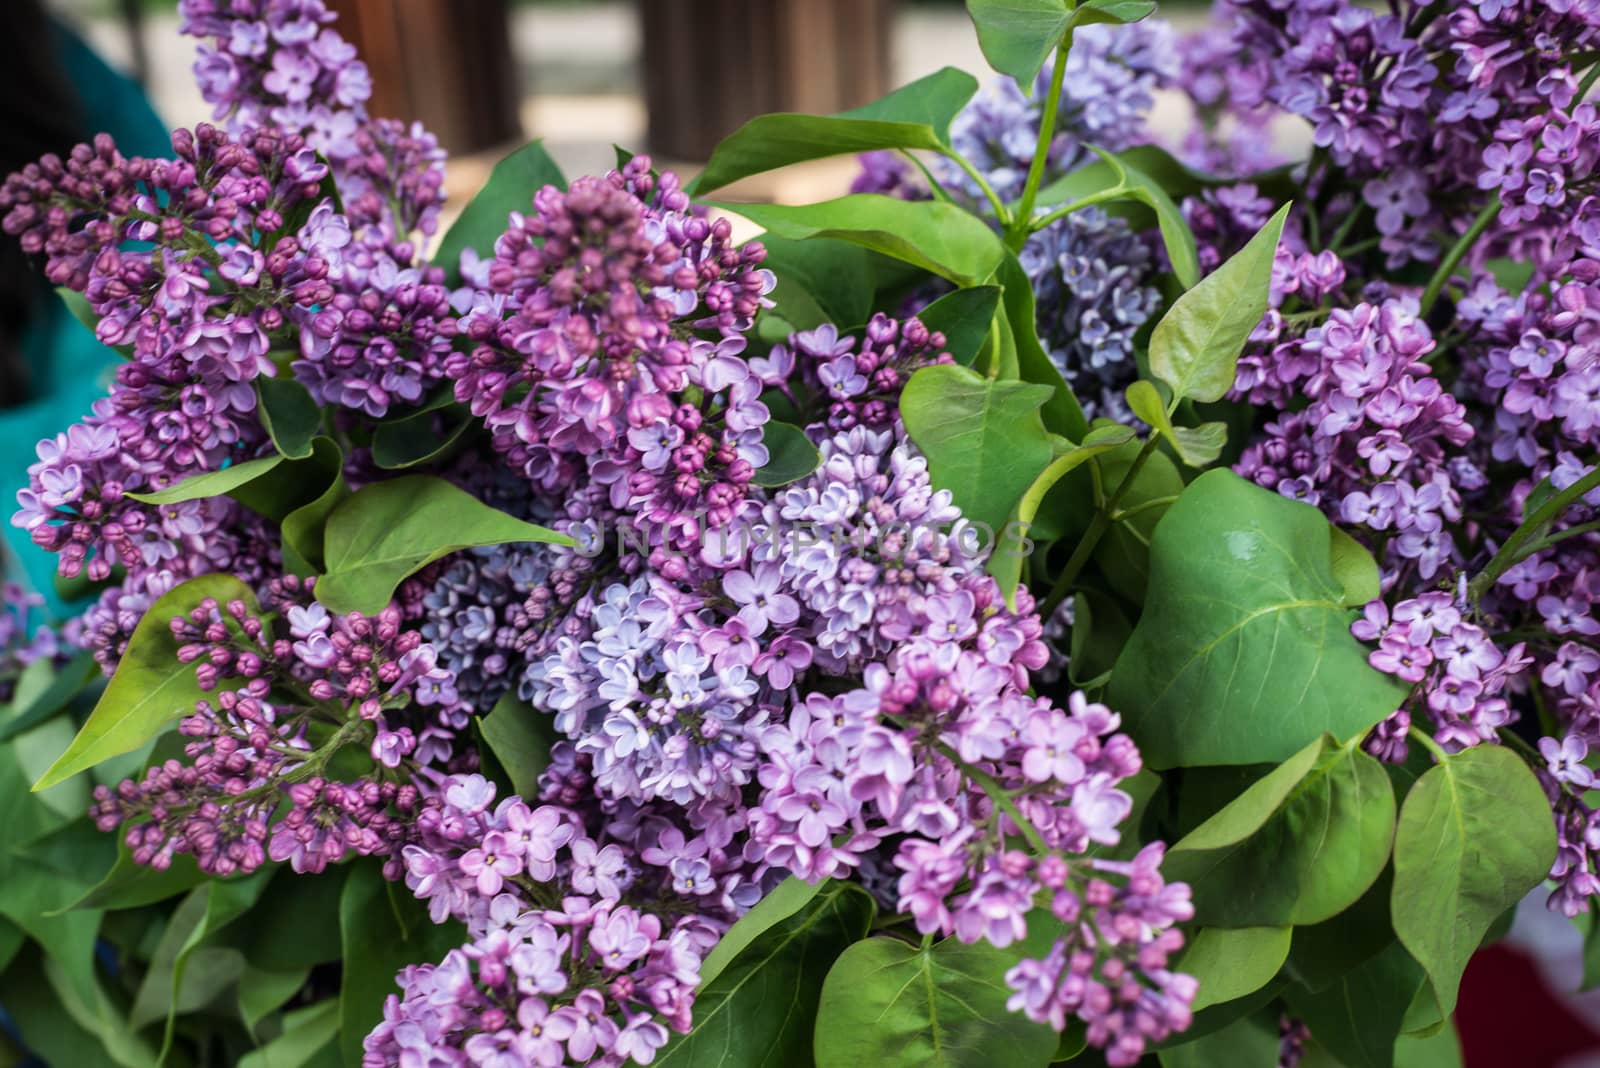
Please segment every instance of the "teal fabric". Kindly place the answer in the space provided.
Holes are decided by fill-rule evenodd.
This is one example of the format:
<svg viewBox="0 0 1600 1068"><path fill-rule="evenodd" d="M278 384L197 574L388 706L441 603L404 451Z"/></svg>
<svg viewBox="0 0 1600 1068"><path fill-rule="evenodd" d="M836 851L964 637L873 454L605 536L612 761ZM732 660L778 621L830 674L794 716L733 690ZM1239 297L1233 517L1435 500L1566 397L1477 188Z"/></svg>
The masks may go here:
<svg viewBox="0 0 1600 1068"><path fill-rule="evenodd" d="M46 289L40 312L22 341L34 388L33 400L22 406L0 410L0 528L4 534L8 577L18 578L46 598L52 616L68 611L54 584L55 557L34 547L25 532L10 524L16 493L27 485L27 466L34 461L37 441L58 434L90 412L93 402L105 395L118 359ZM55 48L93 128L110 133L125 156L168 156L171 150L170 134L137 84L107 66L80 38L58 23L54 36Z"/></svg>

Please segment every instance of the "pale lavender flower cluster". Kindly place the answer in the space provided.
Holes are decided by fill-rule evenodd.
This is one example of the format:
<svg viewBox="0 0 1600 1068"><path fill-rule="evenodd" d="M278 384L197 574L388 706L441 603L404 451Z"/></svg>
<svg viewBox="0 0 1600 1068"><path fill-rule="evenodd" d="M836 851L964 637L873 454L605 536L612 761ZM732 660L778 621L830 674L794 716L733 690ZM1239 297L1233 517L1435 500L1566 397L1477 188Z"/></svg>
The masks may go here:
<svg viewBox="0 0 1600 1068"><path fill-rule="evenodd" d="M1499 741L1497 731L1515 718L1506 696L1520 686L1520 678L1532 664L1521 642L1502 650L1482 627L1471 621L1462 604L1448 592L1428 591L1398 602L1391 610L1381 599L1370 602L1351 629L1356 636L1377 646L1368 657L1373 667L1413 685L1405 706L1376 730L1367 743L1368 750L1388 762L1404 762L1408 751L1404 736L1413 719L1412 711L1425 709L1432 719L1432 735L1448 753L1482 743Z"/></svg>
<svg viewBox="0 0 1600 1068"><path fill-rule="evenodd" d="M640 875L639 859L682 848L682 836L648 816L618 821L625 834L656 835L660 844L640 850L590 837L577 811L554 804L532 807L515 795L496 803L494 785L476 774L448 777L416 816L416 840L404 848L405 880L439 923L451 915L465 921L472 940L436 965L413 966L400 974L402 994L387 999L384 1021L365 1039L366 1065L406 1064L420 1054L433 1064L490 1065L648 1063L672 1030L688 1031L701 959L726 925L705 917L699 895L714 892L717 880L707 876L699 887L688 869L676 874L696 912L673 919L625 903Z"/></svg>
<svg viewBox="0 0 1600 1068"><path fill-rule="evenodd" d="M1242 363L1236 390L1287 407L1293 393L1312 400L1302 411L1286 410L1265 427L1266 437L1247 448L1236 469L1242 474L1287 496L1325 505L1345 522L1388 539L1384 562L1392 576L1408 566L1425 581L1462 558L1450 526L1461 518L1461 497L1446 449L1464 445L1474 435L1461 402L1445 391L1423 359L1435 346L1430 331L1401 300L1332 310L1327 321L1275 347L1266 361L1272 378Z"/></svg>
<svg viewBox="0 0 1600 1068"><path fill-rule="evenodd" d="M194 71L204 98L214 106L214 118L226 121L230 129L259 129L271 127L305 133L312 146L330 160L345 161L363 152L356 140L372 90L371 76L353 47L329 26L335 19L322 0L181 0L179 11L183 33L209 40L201 45Z"/></svg>
<svg viewBox="0 0 1600 1068"><path fill-rule="evenodd" d="M1039 338L1056 366L1073 386L1088 415L1126 416L1122 390L1137 377L1133 338L1157 308L1161 296L1149 283L1155 272L1150 248L1124 221L1092 206L1073 213L1029 237L1018 257L1034 288Z"/></svg>

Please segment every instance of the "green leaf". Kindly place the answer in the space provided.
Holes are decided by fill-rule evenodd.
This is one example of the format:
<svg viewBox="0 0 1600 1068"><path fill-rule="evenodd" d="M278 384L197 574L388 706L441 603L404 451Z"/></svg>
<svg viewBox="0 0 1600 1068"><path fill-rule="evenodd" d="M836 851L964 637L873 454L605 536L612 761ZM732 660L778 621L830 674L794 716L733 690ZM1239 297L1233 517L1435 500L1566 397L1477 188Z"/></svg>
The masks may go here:
<svg viewBox="0 0 1600 1068"><path fill-rule="evenodd" d="M1137 230L1153 222L1158 228L1175 277L1184 289L1192 288L1200 278L1198 255L1194 235L1173 196L1204 189L1205 183L1193 180L1191 173L1168 154L1152 146L1139 146L1121 153L1113 154L1089 145L1101 160L1084 166L1042 187L1036 200L1040 209L1117 190L1109 201L1131 202L1139 207L1129 207L1112 214L1127 214Z"/></svg>
<svg viewBox="0 0 1600 1068"><path fill-rule="evenodd" d="M1050 462L1026 489L1016 505L1004 530L1018 535L999 538L988 565L988 572L995 577L1009 604L1014 604L1013 597L1020 582L1021 566L1027 555L1018 539L1025 539L1037 516L1039 508L1049 490L1075 469L1099 454L1119 448L1136 437L1131 429L1119 426L1102 426L1090 431L1081 444L1073 446Z"/></svg>
<svg viewBox="0 0 1600 1068"><path fill-rule="evenodd" d="M266 457L235 463L225 468L192 476L162 490L148 493L127 492L126 496L145 503L158 505L178 503L225 495L272 471L286 460L283 455L272 455Z"/></svg>
<svg viewBox="0 0 1600 1068"><path fill-rule="evenodd" d="M1196 1011L1250 994L1269 983L1282 967L1290 949L1291 929L1285 926L1229 928L1206 927L1196 933L1173 966L1173 970L1194 976L1200 983L1191 1008Z"/></svg>
<svg viewBox="0 0 1600 1068"><path fill-rule="evenodd" d="M1396 1043L1394 1053L1396 1065L1400 1068L1462 1068L1463 1060L1461 1044L1453 1023L1425 1036L1401 1035Z"/></svg>
<svg viewBox="0 0 1600 1068"><path fill-rule="evenodd" d="M285 566L287 572L304 577L320 572L325 566L324 551L325 525L334 508L350 495L343 473L343 458L341 450L329 439L318 439L311 462L318 465L314 474L308 474L303 489L316 495L283 516L280 525Z"/></svg>
<svg viewBox="0 0 1600 1068"><path fill-rule="evenodd" d="M1120 157L1126 196L1149 207L1156 217L1158 228L1175 277L1186 290L1194 288L1201 279L1196 241L1188 223L1175 201L1157 181L1126 157Z"/></svg>
<svg viewBox="0 0 1600 1068"><path fill-rule="evenodd" d="M763 897L725 933L704 959L700 971L700 985L702 989L716 979L751 943L778 924L793 916L811 902L827 884L826 880L812 883L791 875Z"/></svg>
<svg viewBox="0 0 1600 1068"><path fill-rule="evenodd" d="M20 683L16 688L9 713L0 725L0 743L8 741L60 713L100 672L92 653L86 651L77 655L58 670L53 669L48 659L37 660L24 670L24 675L35 669L49 675L49 683L24 696Z"/></svg>
<svg viewBox="0 0 1600 1068"><path fill-rule="evenodd" d="M985 58L996 71L1010 76L1025 88L1029 88L1049 55L1054 50L1073 20L1071 5L1064 0L967 0L967 10L976 28L980 46Z"/></svg>
<svg viewBox="0 0 1600 1068"><path fill-rule="evenodd" d="M311 453L304 459L288 460L231 490L226 494L246 507L280 525L280 530L292 513L312 503L342 473L343 455L337 443L325 436L313 440Z"/></svg>
<svg viewBox="0 0 1600 1068"><path fill-rule="evenodd" d="M1391 943L1387 949L1350 971L1326 989L1314 994L1302 987L1290 986L1285 995L1291 1011L1305 1021L1319 1042L1347 1068L1394 1068L1396 1043L1407 1007L1423 980L1422 970L1399 943Z"/></svg>
<svg viewBox="0 0 1600 1068"><path fill-rule="evenodd" d="M237 880L214 879L193 890L173 913L141 983L130 1014L130 1023L135 1029L164 1018L167 1022L164 1043L170 1042L175 1015L201 1009L241 976L246 961L234 948L202 945L207 939L237 919L255 903L273 873L267 869Z"/></svg>
<svg viewBox="0 0 1600 1068"><path fill-rule="evenodd" d="M537 778L549 764L551 747L560 737L554 727L553 717L521 700L513 687L500 698L488 714L478 718L478 726L486 744L505 770L517 794L525 798L537 798Z"/></svg>
<svg viewBox="0 0 1600 1068"><path fill-rule="evenodd" d="M820 452L800 428L777 420L770 420L763 426L763 444L769 452L768 461L754 473L752 480L758 485L769 488L780 487L806 477L816 470L821 460Z"/></svg>
<svg viewBox="0 0 1600 1068"><path fill-rule="evenodd" d="M867 321L872 309L873 283L868 259L873 255L866 249L844 241L821 238L794 240L767 234L759 240L768 253L760 266L773 272L777 282L771 296L781 317L795 328L804 330L827 322L846 329Z"/></svg>
<svg viewBox="0 0 1600 1068"><path fill-rule="evenodd" d="M1204 401L1219 401L1234 384L1238 358L1250 335L1267 309L1272 266L1277 243L1290 206L1286 203L1240 251L1178 298L1155 327L1150 340L1149 361L1152 373L1166 383L1178 397Z"/></svg>
<svg viewBox="0 0 1600 1068"><path fill-rule="evenodd" d="M1331 566L1333 576L1343 590L1343 604L1348 607L1360 607L1381 596L1379 567L1369 551L1338 526L1329 523Z"/></svg>
<svg viewBox="0 0 1600 1068"><path fill-rule="evenodd" d="M304 987L310 975L309 968L286 971L270 971L247 965L241 975L237 987L237 1006L240 1018L253 1039L256 1034L256 1028L265 1017L278 1010Z"/></svg>
<svg viewBox="0 0 1600 1068"><path fill-rule="evenodd" d="M811 205L727 204L713 205L743 216L776 236L799 240L822 237L850 242L931 272L963 286L974 285L992 275L1007 253L998 235L986 223L955 205L933 201L910 202L875 194L855 194Z"/></svg>
<svg viewBox="0 0 1600 1068"><path fill-rule="evenodd" d="M1130 411L1167 439L1182 460L1191 467L1201 468L1215 460L1226 443L1227 430L1226 425L1218 422L1207 423L1195 428L1174 427L1157 388L1150 381L1138 380L1128 386L1125 392Z"/></svg>
<svg viewBox="0 0 1600 1068"><path fill-rule="evenodd" d="M991 323L1001 298L1001 289L996 286L981 286L957 290L942 297L923 308L916 316L930 331L943 333L946 338L945 348L960 365L971 367L989 334Z"/></svg>
<svg viewBox="0 0 1600 1068"><path fill-rule="evenodd" d="M464 405L450 405L445 410L428 409L400 418L380 423L374 432L371 447L372 461L379 467L388 470L400 470L436 461L451 451L474 424Z"/></svg>
<svg viewBox="0 0 1600 1068"><path fill-rule="evenodd" d="M230 925L218 934L217 944L238 950L252 968L278 972L298 971L341 959L340 902L347 875L361 865L334 866L316 877L303 877L282 866L251 911L249 923Z"/></svg>
<svg viewBox="0 0 1600 1068"><path fill-rule="evenodd" d="M1046 386L985 378L964 367L937 364L917 371L907 383L900 399L900 411L909 435L928 459L931 480L935 489L948 489L968 522L987 525L990 536L1000 530L1039 472L1051 461L1053 449L1038 412L1050 393Z"/></svg>
<svg viewBox="0 0 1600 1068"><path fill-rule="evenodd" d="M315 584L316 599L334 612L376 615L389 603L395 589L405 578L432 561L465 548L515 542L573 543L569 537L499 512L443 479L419 475L409 475L369 485L336 505L328 517L324 535L325 575Z"/></svg>
<svg viewBox="0 0 1600 1068"><path fill-rule="evenodd" d="M1350 633L1344 591L1332 574L1327 520L1312 506L1288 500L1222 469L1205 472L1188 487L1157 524L1151 546L1149 589L1141 618L1113 673L1109 695L1149 767L1281 762L1326 731L1347 739L1373 726L1399 706L1408 688L1369 667L1365 648Z"/></svg>
<svg viewBox="0 0 1600 1068"><path fill-rule="evenodd" d="M302 1068L338 1036L340 1028L340 1001L330 998L285 1015L283 1034L238 1061L238 1068Z"/></svg>
<svg viewBox="0 0 1600 1068"><path fill-rule="evenodd" d="M464 941L464 931L459 923L432 924L426 907L402 887L398 890L384 878L379 865L372 863L353 864L339 900L338 912L343 963L339 999L339 1040L345 1064L360 1064L363 1037L382 1019L384 998L398 990L396 975L406 965L437 961Z"/></svg>
<svg viewBox="0 0 1600 1068"><path fill-rule="evenodd" d="M822 987L814 1038L815 1068L853 1068L865 1064L901 1068L1042 1068L1050 1062L1060 1040L1055 1031L1005 1007L1012 992L1004 981L1005 972L1016 964L1021 953L998 949L983 941L969 946L951 938L922 948L880 935L851 945L833 964Z"/></svg>
<svg viewBox="0 0 1600 1068"><path fill-rule="evenodd" d="M1461 973L1494 921L1544 878L1555 858L1555 832L1543 790L1529 768L1510 750L1486 743L1455 754L1423 775L1407 794L1400 816L1394 847L1395 876L1391 906L1395 933L1430 977L1443 1015L1453 1012Z"/></svg>
<svg viewBox="0 0 1600 1068"><path fill-rule="evenodd" d="M1355 745L1342 745L1323 735L1256 783L1172 847L1163 865L1163 876L1192 885L1197 920L1204 924L1231 927L1319 923L1350 907L1377 880L1388 860L1396 823L1393 792L1382 765Z"/></svg>
<svg viewBox="0 0 1600 1068"><path fill-rule="evenodd" d="M444 269L447 287L460 284L459 262L462 251L471 248L484 258L492 254L495 241L507 230L510 213L530 211L534 194L548 184L564 190L567 184L558 167L545 150L541 141L535 140L509 154L496 164L483 188L467 205L442 239L433 257L433 264Z"/></svg>
<svg viewBox="0 0 1600 1068"><path fill-rule="evenodd" d="M170 631L171 618L188 613L209 597L221 605L238 598L254 608L255 596L242 582L226 574L208 574L189 580L160 597L136 626L122 659L95 708L67 749L34 785L34 791L45 790L106 759L136 749L165 729L174 720L193 711L194 704L207 694L199 688L193 663L181 663L177 656L178 643Z"/></svg>
<svg viewBox="0 0 1600 1068"><path fill-rule="evenodd" d="M175 897L207 879L188 854L175 855L167 869L157 869L134 862L125 842L118 835L118 853L116 863L99 882L70 906L71 910L113 910L137 908Z"/></svg>
<svg viewBox="0 0 1600 1068"><path fill-rule="evenodd" d="M1314 992L1324 989L1346 973L1379 953L1394 941L1389 915L1392 886L1392 868L1387 868L1356 903L1330 919L1317 924L1295 928L1288 964L1289 975L1300 985Z"/></svg>
<svg viewBox="0 0 1600 1068"><path fill-rule="evenodd" d="M1274 1068L1278 1064L1279 1046L1278 1013L1276 1009L1268 1008L1238 1019L1226 1027L1175 1046L1158 1050L1157 1055L1162 1068Z"/></svg>
<svg viewBox="0 0 1600 1068"><path fill-rule="evenodd" d="M801 162L839 155L885 149L941 149L951 120L977 91L977 81L969 74L947 66L861 108L831 116L784 113L762 115L750 120L716 146L702 173L691 183L697 196L755 174Z"/></svg>
<svg viewBox="0 0 1600 1068"><path fill-rule="evenodd" d="M830 881L797 911L761 933L717 972L702 968L702 984L695 1000L694 1027L687 1035L673 1035L654 1063L661 1068L735 1068L758 1063L768 1068L813 1068L811 1045L821 987L829 968L845 948L866 935L873 919L874 900L856 885Z"/></svg>
<svg viewBox="0 0 1600 1068"><path fill-rule="evenodd" d="M305 387L285 373L275 377L260 376L255 383L259 402L258 413L260 420L280 454L291 459L303 459L311 455L313 440L321 428L322 412Z"/></svg>
<svg viewBox="0 0 1600 1068"><path fill-rule="evenodd" d="M1016 256L1008 250L995 278L1003 287L1003 300L1006 318L1011 327L1015 342L1020 377L1026 381L1048 386L1052 393L1041 410L1046 429L1073 441L1081 441L1090 429L1076 396L1039 341L1037 333L1036 305L1031 282Z"/></svg>

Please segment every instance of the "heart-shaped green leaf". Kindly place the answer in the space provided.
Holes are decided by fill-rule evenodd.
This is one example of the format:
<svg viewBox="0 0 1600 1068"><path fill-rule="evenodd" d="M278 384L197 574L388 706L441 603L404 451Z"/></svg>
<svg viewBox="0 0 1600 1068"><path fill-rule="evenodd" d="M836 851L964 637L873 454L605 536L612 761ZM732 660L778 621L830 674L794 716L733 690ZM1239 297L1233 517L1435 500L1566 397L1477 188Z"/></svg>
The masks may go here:
<svg viewBox="0 0 1600 1068"><path fill-rule="evenodd" d="M1332 573L1327 520L1314 507L1289 500L1220 469L1206 472L1189 485L1156 526L1151 546L1148 591L1141 618L1113 673L1109 696L1151 767L1282 762L1326 731L1345 739L1369 728L1399 707L1407 688L1368 666L1366 649L1350 634L1345 592Z"/></svg>
<svg viewBox="0 0 1600 1068"><path fill-rule="evenodd" d="M1163 866L1164 876L1191 884L1197 918L1204 924L1225 927L1317 924L1355 903L1380 875L1389 857L1396 822L1393 792L1383 766L1355 745L1342 745L1324 735L1250 787L1172 847Z"/></svg>
<svg viewBox="0 0 1600 1068"><path fill-rule="evenodd" d="M857 194L809 205L733 204L715 205L745 217L778 237L797 239L830 237L856 244L933 273L966 287L990 278L1007 252L998 235L979 218L953 205L935 201L910 202L875 194Z"/></svg>
<svg viewBox="0 0 1600 1068"><path fill-rule="evenodd" d="M958 364L971 367L990 332L991 324L1002 294L998 286L981 286L957 290L936 300L918 312L916 317L931 331L944 333L946 340L945 348Z"/></svg>
<svg viewBox="0 0 1600 1068"><path fill-rule="evenodd" d="M1000 950L985 942L968 945L951 938L922 948L880 935L851 945L834 963L823 985L814 1040L816 1068L854 1068L865 1063L887 1068L1039 1068L1049 1062L1060 1040L1055 1031L1005 1007L1012 993L1003 977L1026 954L1023 945ZM1048 940L1038 951L1048 952Z"/></svg>
<svg viewBox="0 0 1600 1068"><path fill-rule="evenodd" d="M654 1062L659 1068L731 1068L758 1063L774 1068L814 1068L811 1046L820 992L826 974L844 949L866 935L875 911L871 897L855 885L835 881L826 883L800 907L759 934L714 972L709 958L695 1002L694 1027L687 1035L673 1035Z"/></svg>
<svg viewBox="0 0 1600 1068"><path fill-rule="evenodd" d="M1277 974L1288 954L1291 942L1291 928L1283 926L1233 928L1205 927L1196 933L1173 966L1173 970L1194 976L1200 983L1191 1009L1197 1011L1250 994L1269 983Z"/></svg>
<svg viewBox="0 0 1600 1068"><path fill-rule="evenodd" d="M1556 856L1556 835L1544 793L1533 773L1513 752L1496 745L1481 744L1451 756L1421 776L1405 797L1395 838L1391 909L1395 933L1428 974L1444 1015L1453 1012L1462 971L1495 920L1544 878Z"/></svg>
<svg viewBox="0 0 1600 1068"><path fill-rule="evenodd" d="M914 442L928 458L931 479L936 489L948 489L967 520L988 526L988 542L1001 530L1020 498L1051 459L1053 448L1039 416L1039 407L1050 395L1046 386L984 378L963 366L938 365L917 370L905 387L900 402L901 415Z"/></svg>
<svg viewBox="0 0 1600 1068"><path fill-rule="evenodd" d="M817 448L799 427L770 419L763 427L763 445L768 449L768 461L755 471L752 480L758 485L769 488L780 487L806 477L816 470L821 458Z"/></svg>
<svg viewBox="0 0 1600 1068"><path fill-rule="evenodd" d="M573 543L568 537L495 510L446 480L414 474L369 485L336 505L326 521L323 550L327 573L315 585L316 598L333 612L375 615L389 603L395 589L405 578L427 564L453 552L470 547L517 542Z"/></svg>
<svg viewBox="0 0 1600 1068"><path fill-rule="evenodd" d="M291 459L302 459L311 455L313 440L321 428L322 412L306 388L285 373L275 377L262 376L255 382L258 399L258 413L260 420L280 454Z"/></svg>
<svg viewBox="0 0 1600 1068"><path fill-rule="evenodd" d="M459 264L461 253L470 248L481 257L491 256L495 242L507 229L510 213L530 211L533 195L548 184L565 190L566 182L559 168L543 147L542 141L535 140L511 153L497 163L484 186L466 206L442 239L433 257L433 264L444 269L448 286L460 283Z"/></svg>

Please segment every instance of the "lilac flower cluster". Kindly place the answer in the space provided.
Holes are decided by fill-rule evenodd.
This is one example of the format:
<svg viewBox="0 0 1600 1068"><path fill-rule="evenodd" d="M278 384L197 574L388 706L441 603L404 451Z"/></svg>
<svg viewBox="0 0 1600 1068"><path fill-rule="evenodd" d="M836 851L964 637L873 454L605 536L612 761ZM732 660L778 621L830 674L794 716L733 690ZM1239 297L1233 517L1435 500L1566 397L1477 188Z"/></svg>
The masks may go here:
<svg viewBox="0 0 1600 1068"><path fill-rule="evenodd" d="M1364 528L1384 540L1392 575L1407 566L1427 581L1461 556L1448 525L1462 519L1459 480L1473 478L1470 468L1452 462L1447 449L1464 445L1474 435L1461 402L1444 390L1424 360L1435 344L1428 329L1401 300L1332 310L1327 321L1275 346L1268 360L1242 363L1235 389L1258 403L1272 403L1284 412L1265 427L1265 438L1251 445L1236 467L1241 474L1289 496L1325 505L1348 525ZM1288 410L1293 395L1311 398L1304 410Z"/></svg>
<svg viewBox="0 0 1600 1068"><path fill-rule="evenodd" d="M274 128L302 132L316 150L341 163L367 151L356 141L372 89L370 74L353 47L328 25L335 19L322 0L182 0L179 6L182 33L204 39L194 70L203 96L214 106L214 117L226 121L230 129Z"/></svg>
<svg viewBox="0 0 1600 1068"><path fill-rule="evenodd" d="M767 356L751 361L761 386L779 391L801 411L812 413L832 431L843 431L862 426L879 431L894 422L898 395L910 374L919 367L954 361L943 349L946 339L913 318L902 323L878 312L867 325L860 342L827 323L773 346Z"/></svg>
<svg viewBox="0 0 1600 1068"><path fill-rule="evenodd" d="M494 261L479 265L460 328L475 347L448 357L443 370L456 382L455 393L492 430L496 449L547 492L575 485L585 457L615 446L624 414L632 455L610 473L621 494L660 495L660 505L702 500L712 508L730 508L741 498L758 456L760 419L748 374L735 382L722 377L741 368L739 331L747 329L775 280L757 266L765 253L759 245L733 246L727 221L710 222L693 214L673 175L651 176L649 158L636 157L610 178L578 178L566 192L549 185L535 196L533 216L514 216L512 228L497 241ZM656 410L666 395L685 389L696 374L708 393L727 395L718 436L700 430L706 414ZM722 344L680 336L673 323L714 328L723 334Z"/></svg>
<svg viewBox="0 0 1600 1068"><path fill-rule="evenodd" d="M175 160L125 160L104 136L64 161L50 156L8 179L0 195L7 231L19 236L25 249L45 255L47 275L56 283L83 292L100 319L96 334L108 344L132 346L130 360L118 368L116 386L89 419L42 445L14 522L31 532L34 543L61 556L61 574L106 578L113 566L150 566L159 556L204 558L229 540L213 538L235 514L226 501L195 502L155 509L127 497L127 492L160 490L184 478L253 456L264 444L252 381L276 371L267 354L289 311L329 298L324 266L291 236L277 237L287 213L313 195L326 169L296 137L263 130L237 141L205 125L192 136L181 130L174 137ZM120 245L128 238L155 244L150 251L129 252Z"/></svg>
<svg viewBox="0 0 1600 1068"><path fill-rule="evenodd" d="M1018 257L1034 289L1039 337L1054 363L1072 385L1088 416L1128 417L1122 395L1127 384L1137 377L1133 338L1158 307L1159 293L1148 282L1154 276L1153 259L1148 244L1123 221L1093 206L1070 214L1030 236Z"/></svg>
<svg viewBox="0 0 1600 1068"><path fill-rule="evenodd" d="M420 796L410 778L384 773L408 764L423 767L449 757L454 732L466 723L449 674L435 665L433 652L416 631L401 630L398 610L392 606L376 617L333 617L309 599L311 583L288 578L272 583L273 607L283 611L288 633L281 637L241 599L221 605L211 598L170 622L181 662L195 664L199 687L216 695L200 701L180 726L189 763L169 758L113 789L97 786L92 816L102 831L120 827L137 862L164 869L179 852L193 855L203 871L219 875L252 871L267 860L286 861L298 872L316 872L348 855L386 855L393 866ZM346 746L368 741L375 773L354 782L330 782L322 773L334 755Z"/></svg>
<svg viewBox="0 0 1600 1068"><path fill-rule="evenodd" d="M429 905L436 922L453 915L465 921L473 940L437 964L411 967L400 976L404 994L387 999L384 1021L365 1039L368 1065L405 1064L413 1053L426 1054L434 1064L647 1064L672 1030L688 1031L700 961L725 926L698 914L682 914L674 921L625 903L640 880L640 862L663 852L662 845L639 850L590 837L577 811L550 803L534 808L514 795L494 804L495 786L478 775L447 777L417 815L415 840L403 848L407 885ZM650 828L661 820L647 817L619 823L622 834L656 834L669 851L674 833ZM677 873L696 909L706 907L696 896L715 891L716 880L708 877L701 888L689 870Z"/></svg>
<svg viewBox="0 0 1600 1068"><path fill-rule="evenodd" d="M1412 721L1411 710L1425 708L1433 720L1433 737L1451 753L1478 744L1499 740L1496 731L1510 722L1513 716L1506 695L1532 663L1519 643L1503 651L1482 628L1465 617L1453 594L1432 590L1397 603L1392 612L1381 599L1370 602L1352 629L1357 637L1378 645L1369 658L1371 665L1414 686L1405 706L1377 729L1367 743L1367 749L1388 762L1403 762L1407 754L1405 734Z"/></svg>
<svg viewBox="0 0 1600 1068"><path fill-rule="evenodd" d="M1600 39L1600 8L1589 0L1548 4L1535 0L1496 0L1455 6L1447 12L1420 0L1405 0L1379 12L1346 0L1311 0L1289 4L1274 0L1224 0L1219 10L1232 32L1222 71L1201 83L1200 96L1210 105L1256 114L1268 108L1300 117L1310 124L1320 173L1312 176L1313 184L1337 170L1339 179L1358 186L1363 207L1372 210L1389 266L1436 257L1441 250L1437 235L1460 231L1483 190L1496 187L1485 164L1498 165L1511 183L1507 219L1519 218L1559 193L1558 170L1545 169L1538 180L1522 170L1544 122L1534 120L1526 138L1519 133L1539 112L1570 107L1577 88L1571 61Z"/></svg>
<svg viewBox="0 0 1600 1068"><path fill-rule="evenodd" d="M62 636L36 616L44 604L43 598L27 591L16 583L0 582L0 703L9 702L14 697L17 679L25 668L41 660L52 660L62 648Z"/></svg>

